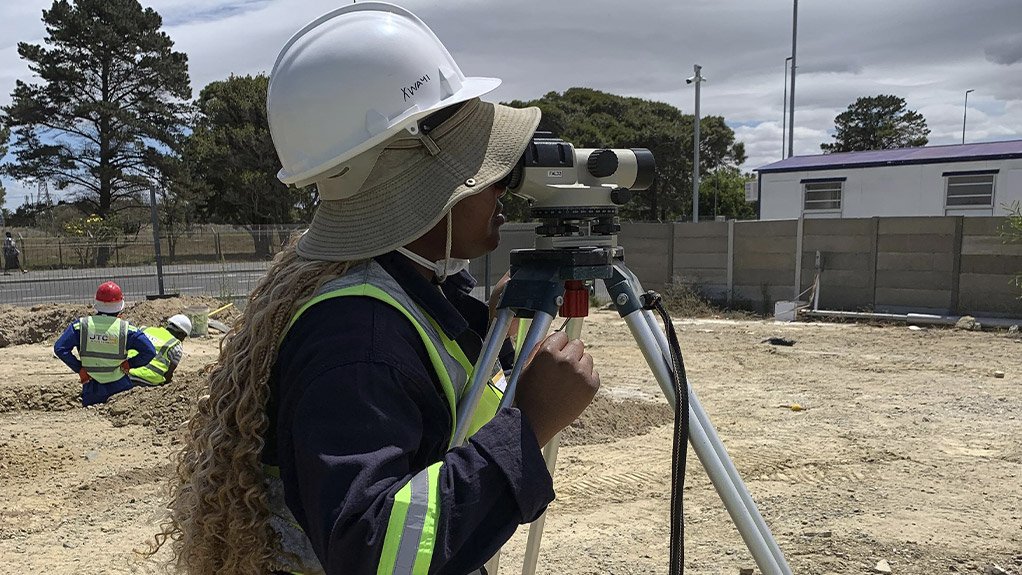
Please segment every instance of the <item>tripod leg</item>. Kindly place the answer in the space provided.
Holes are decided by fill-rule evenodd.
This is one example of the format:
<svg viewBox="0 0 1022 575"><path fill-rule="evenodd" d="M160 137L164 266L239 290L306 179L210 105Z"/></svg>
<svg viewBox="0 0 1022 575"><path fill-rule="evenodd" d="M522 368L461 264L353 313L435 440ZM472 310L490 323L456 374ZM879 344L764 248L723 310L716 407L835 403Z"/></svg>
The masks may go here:
<svg viewBox="0 0 1022 575"><path fill-rule="evenodd" d="M536 311L531 323L528 333L518 355L519 359L515 362L501 401L499 407L504 408L509 407L513 404L516 388L525 364L522 360L528 358L531 351L545 338L553 319L553 315L540 311Z"/></svg>
<svg viewBox="0 0 1022 575"><path fill-rule="evenodd" d="M542 535L545 525L546 512L545 512L530 525L528 537L523 559L523 575L534 575L536 571ZM561 433L557 433L543 449L543 454L549 473L553 475L556 461ZM571 318L568 322L565 330L569 340L578 339L581 335L583 323L583 318ZM532 348L522 347L527 351ZM527 354L522 354L522 357L527 357Z"/></svg>
<svg viewBox="0 0 1022 575"><path fill-rule="evenodd" d="M734 486L749 514L753 518L755 525L781 572L790 575L791 570L756 505L713 425L690 384L689 389L689 402L693 425L699 425L704 432L709 445L713 450L717 459L723 466L729 480ZM650 311L640 311L661 350L661 356L666 360L665 352L669 349L667 339ZM673 395L673 387L670 394Z"/></svg>
<svg viewBox="0 0 1022 575"><path fill-rule="evenodd" d="M451 446L461 446L467 438L468 430L482 393L487 383L503 342L510 328L511 322L514 317L514 311L508 307L499 310L489 329L483 344L483 348L474 367L472 379L468 384L468 391L458 406L457 415L457 424Z"/></svg>
<svg viewBox="0 0 1022 575"><path fill-rule="evenodd" d="M523 575L534 575L537 569L541 540L545 524L546 510L542 515L530 524L526 546L523 557ZM560 433L557 433L543 449L544 460L546 461L548 471L553 474L559 446Z"/></svg>
<svg viewBox="0 0 1022 575"><path fill-rule="evenodd" d="M746 488L690 386L689 401L689 434L691 444L743 539L764 575L791 575L791 571ZM666 338L650 313L636 309L623 317L665 395L670 403L677 400L673 389L670 368L665 356L668 348Z"/></svg>

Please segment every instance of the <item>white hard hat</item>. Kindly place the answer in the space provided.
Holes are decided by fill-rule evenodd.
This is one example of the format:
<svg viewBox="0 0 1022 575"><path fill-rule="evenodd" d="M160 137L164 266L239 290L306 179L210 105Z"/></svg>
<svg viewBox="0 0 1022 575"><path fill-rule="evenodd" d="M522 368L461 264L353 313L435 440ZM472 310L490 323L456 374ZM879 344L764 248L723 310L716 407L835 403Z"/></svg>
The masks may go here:
<svg viewBox="0 0 1022 575"><path fill-rule="evenodd" d="M499 87L500 79L466 77L442 43L422 21L404 8L381 2L361 2L331 11L302 28L283 46L272 71L268 88L267 107L270 132L283 167L277 175L282 182L301 186L348 174L349 186L320 186L322 200L340 200L358 191L385 143L405 129L404 137L418 134L417 121L440 109L478 97ZM376 147L376 154L368 154L346 167L345 162Z"/></svg>
<svg viewBox="0 0 1022 575"><path fill-rule="evenodd" d="M168 319L167 323L176 327L184 333L184 334L189 335L192 329L192 325L190 320L186 315L180 314L176 314Z"/></svg>

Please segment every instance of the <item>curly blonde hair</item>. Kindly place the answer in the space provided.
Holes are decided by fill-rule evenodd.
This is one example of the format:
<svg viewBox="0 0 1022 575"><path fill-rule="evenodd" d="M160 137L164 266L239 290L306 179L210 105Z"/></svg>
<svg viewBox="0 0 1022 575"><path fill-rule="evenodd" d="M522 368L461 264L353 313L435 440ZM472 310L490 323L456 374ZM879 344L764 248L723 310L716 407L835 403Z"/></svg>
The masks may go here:
<svg viewBox="0 0 1022 575"><path fill-rule="evenodd" d="M269 420L266 410L271 369L276 360L278 344L292 316L326 282L341 275L358 262L326 262L303 259L295 251L295 239L278 254L251 294L242 318L221 341L219 358L208 373L208 394L198 399L197 410L189 422L184 447L177 457L177 477L172 480L169 515L146 554L152 557L169 539L172 552L171 567L192 574L264 575L279 552L279 543L269 524L270 512L264 485L261 458Z"/></svg>

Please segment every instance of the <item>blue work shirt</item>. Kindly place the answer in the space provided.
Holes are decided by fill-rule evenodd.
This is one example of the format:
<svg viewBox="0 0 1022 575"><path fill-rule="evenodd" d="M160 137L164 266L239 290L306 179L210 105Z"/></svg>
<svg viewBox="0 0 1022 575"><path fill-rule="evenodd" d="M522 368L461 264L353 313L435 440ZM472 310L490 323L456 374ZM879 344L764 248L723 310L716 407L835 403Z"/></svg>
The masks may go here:
<svg viewBox="0 0 1022 575"><path fill-rule="evenodd" d="M55 342L53 348L54 354L76 374L80 371L82 364L79 358L72 352L77 349L80 342L80 320L76 320L69 325ZM129 389L134 386L127 374L120 379L106 384L99 384L93 380L86 383L83 389L83 405L88 405L104 402L111 394ZM139 330L133 329L128 331L127 342L127 350L136 350L139 354L127 360L131 368L146 366L156 356L156 350L149 339Z"/></svg>
<svg viewBox="0 0 1022 575"><path fill-rule="evenodd" d="M299 318L283 341L270 379L269 426L263 462L279 467L287 505L309 539L327 574L375 575L389 519L389 501L410 476L440 460L440 510L430 574L464 575L479 568L509 539L519 525L537 519L554 496L552 481L531 427L518 408L502 409L463 446L447 450L453 426L449 406L420 336L406 317L388 304L366 297L342 297L322 301ZM451 339L457 341L472 362L478 356L488 322L488 306L470 295L474 280L466 272L450 278L439 289L420 275L405 257L395 252L374 258ZM500 356L506 367L513 350L506 341Z"/></svg>

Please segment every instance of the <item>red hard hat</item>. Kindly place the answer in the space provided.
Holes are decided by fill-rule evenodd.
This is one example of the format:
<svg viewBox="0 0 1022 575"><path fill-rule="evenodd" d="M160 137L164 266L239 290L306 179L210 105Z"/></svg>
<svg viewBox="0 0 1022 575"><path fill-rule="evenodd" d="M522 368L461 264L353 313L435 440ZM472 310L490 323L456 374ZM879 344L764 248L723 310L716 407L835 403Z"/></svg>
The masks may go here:
<svg viewBox="0 0 1022 575"><path fill-rule="evenodd" d="M97 310L103 313L117 313L123 310L124 304L122 291L119 285L111 281L108 281L99 286L97 290L94 303Z"/></svg>

